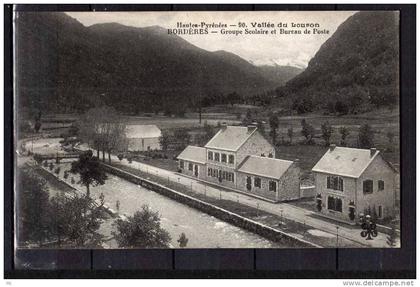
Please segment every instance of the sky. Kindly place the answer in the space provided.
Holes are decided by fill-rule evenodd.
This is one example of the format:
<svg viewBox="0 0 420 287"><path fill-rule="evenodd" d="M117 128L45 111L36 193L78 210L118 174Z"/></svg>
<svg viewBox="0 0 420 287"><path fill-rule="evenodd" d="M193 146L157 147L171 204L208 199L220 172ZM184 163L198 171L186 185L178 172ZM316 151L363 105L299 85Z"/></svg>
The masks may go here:
<svg viewBox="0 0 420 287"><path fill-rule="evenodd" d="M235 54L256 65L287 65L305 68L309 61L313 57L320 47L336 30L339 25L356 12L352 11L271 11L211 12L169 12L65 12L70 16L76 19L84 25L89 26L94 24L114 22L129 26L144 27L157 25L169 29L177 28L177 23L223 23L227 25L229 30L240 29L229 25L236 25L240 22L245 24L249 30L253 30L251 23L271 23L275 25L278 34L259 35L253 34L232 35L223 35L219 28L217 33L210 33L206 35L178 35L192 44L208 51L224 50ZM286 24L285 30L297 29L302 31L306 28L292 28L292 23L299 24L313 23L319 25L319 30L328 30L329 34L279 34L281 27L277 27L279 23Z"/></svg>

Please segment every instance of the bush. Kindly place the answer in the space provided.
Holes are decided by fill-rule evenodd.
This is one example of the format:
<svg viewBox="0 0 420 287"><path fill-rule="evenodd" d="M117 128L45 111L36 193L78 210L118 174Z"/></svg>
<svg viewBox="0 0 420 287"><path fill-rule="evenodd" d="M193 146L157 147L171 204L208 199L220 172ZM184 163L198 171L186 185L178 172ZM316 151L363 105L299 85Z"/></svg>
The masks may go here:
<svg viewBox="0 0 420 287"><path fill-rule="evenodd" d="M39 166L42 162L42 158L41 155L35 153L33 156L34 159Z"/></svg>
<svg viewBox="0 0 420 287"><path fill-rule="evenodd" d="M65 171L64 172L64 176L63 174L64 179L67 179L69 175L69 171L67 170Z"/></svg>
<svg viewBox="0 0 420 287"><path fill-rule="evenodd" d="M117 155L117 156L120 161L122 161L122 160L124 157L124 155L120 153Z"/></svg>
<svg viewBox="0 0 420 287"><path fill-rule="evenodd" d="M44 167L47 168L48 168L48 162L46 159L43 164Z"/></svg>
<svg viewBox="0 0 420 287"><path fill-rule="evenodd" d="M52 161L49 165L49 170L52 171L54 167L54 163L53 165Z"/></svg>
<svg viewBox="0 0 420 287"><path fill-rule="evenodd" d="M73 176L71 179L71 184L75 184L75 180Z"/></svg>
<svg viewBox="0 0 420 287"><path fill-rule="evenodd" d="M60 166L59 168L58 166L54 171L55 174L59 175L59 174L61 170Z"/></svg>

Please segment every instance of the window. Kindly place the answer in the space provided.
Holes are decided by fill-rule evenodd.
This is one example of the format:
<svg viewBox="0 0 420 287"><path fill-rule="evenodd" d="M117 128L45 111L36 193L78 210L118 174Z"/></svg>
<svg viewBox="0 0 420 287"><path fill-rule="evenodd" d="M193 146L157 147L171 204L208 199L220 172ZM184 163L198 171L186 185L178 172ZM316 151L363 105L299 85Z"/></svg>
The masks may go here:
<svg viewBox="0 0 420 287"><path fill-rule="evenodd" d="M222 170L219 170L218 177L221 178L222 178Z"/></svg>
<svg viewBox="0 0 420 287"><path fill-rule="evenodd" d="M378 180L378 191L383 191L384 189L384 181L382 180Z"/></svg>
<svg viewBox="0 0 420 287"><path fill-rule="evenodd" d="M382 207L380 204L378 207L378 217L381 218L383 217L383 213L382 215L383 211L382 212Z"/></svg>
<svg viewBox="0 0 420 287"><path fill-rule="evenodd" d="M184 169L184 162L182 159L180 162L180 168L183 169Z"/></svg>
<svg viewBox="0 0 420 287"><path fill-rule="evenodd" d="M372 193L373 191L373 181L371 180L366 180L364 181L363 182L363 193L368 194L368 193Z"/></svg>
<svg viewBox="0 0 420 287"><path fill-rule="evenodd" d="M214 160L218 162L220 161L220 154L218 153L214 153Z"/></svg>
<svg viewBox="0 0 420 287"><path fill-rule="evenodd" d="M212 168L208 168L208 176L211 176L212 172Z"/></svg>
<svg viewBox="0 0 420 287"><path fill-rule="evenodd" d="M262 178L256 177L254 179L254 186L260 188L261 188L261 179Z"/></svg>
<svg viewBox="0 0 420 287"><path fill-rule="evenodd" d="M191 163L189 163L188 168L188 170L192 171L193 169L193 164Z"/></svg>
<svg viewBox="0 0 420 287"><path fill-rule="evenodd" d="M328 176L327 179L327 188L330 189L334 190L343 191L343 180L341 177L337 176Z"/></svg>
<svg viewBox="0 0 420 287"><path fill-rule="evenodd" d="M229 155L229 164L234 164L234 155Z"/></svg>
<svg viewBox="0 0 420 287"><path fill-rule="evenodd" d="M271 153L269 153L268 157L271 158L273 158L273 154Z"/></svg>
<svg viewBox="0 0 420 287"><path fill-rule="evenodd" d="M226 180L232 182L234 182L234 173L230 172L226 172Z"/></svg>
<svg viewBox="0 0 420 287"><path fill-rule="evenodd" d="M224 179L225 181L226 177L226 171L222 171L222 179Z"/></svg>
<svg viewBox="0 0 420 287"><path fill-rule="evenodd" d="M208 158L209 160L213 160L213 153L214 152L210 151L208 153Z"/></svg>
<svg viewBox="0 0 420 287"><path fill-rule="evenodd" d="M269 181L269 191L277 192L276 191L277 183L274 181Z"/></svg>
<svg viewBox="0 0 420 287"><path fill-rule="evenodd" d="M221 153L221 162L226 163L227 163L227 155L223 153L222 155Z"/></svg>
<svg viewBox="0 0 420 287"><path fill-rule="evenodd" d="M336 198L331 196L328 197L327 206L329 210L331 210L335 211L342 212L342 200L340 198Z"/></svg>

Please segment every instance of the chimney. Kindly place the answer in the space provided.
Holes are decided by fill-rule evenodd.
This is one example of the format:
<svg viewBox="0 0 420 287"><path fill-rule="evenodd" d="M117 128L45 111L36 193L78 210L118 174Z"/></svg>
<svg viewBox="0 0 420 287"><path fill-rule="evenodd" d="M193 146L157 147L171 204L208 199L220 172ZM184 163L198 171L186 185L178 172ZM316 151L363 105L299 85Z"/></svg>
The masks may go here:
<svg viewBox="0 0 420 287"><path fill-rule="evenodd" d="M333 151L336 147L336 145L335 144L331 144L329 148L330 151Z"/></svg>
<svg viewBox="0 0 420 287"><path fill-rule="evenodd" d="M370 157L372 157L376 154L377 150L376 148L371 148L370 151Z"/></svg>
<svg viewBox="0 0 420 287"><path fill-rule="evenodd" d="M254 125L248 125L247 128L247 132L250 133L254 131L257 127Z"/></svg>

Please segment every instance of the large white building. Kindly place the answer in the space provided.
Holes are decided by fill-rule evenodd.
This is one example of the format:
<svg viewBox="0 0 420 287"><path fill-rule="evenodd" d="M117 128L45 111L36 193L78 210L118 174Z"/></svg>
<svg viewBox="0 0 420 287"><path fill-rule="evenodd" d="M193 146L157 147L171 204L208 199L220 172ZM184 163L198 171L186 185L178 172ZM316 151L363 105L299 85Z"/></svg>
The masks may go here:
<svg viewBox="0 0 420 287"><path fill-rule="evenodd" d="M225 126L203 147L189 146L178 156L180 169L182 173L208 182L241 191L253 195L266 198L276 202L281 201L291 200L299 198L300 190L299 186L300 180L300 170L297 164L293 161L281 160L275 158L275 148L260 134L255 126L241 127L243 126Z"/></svg>

